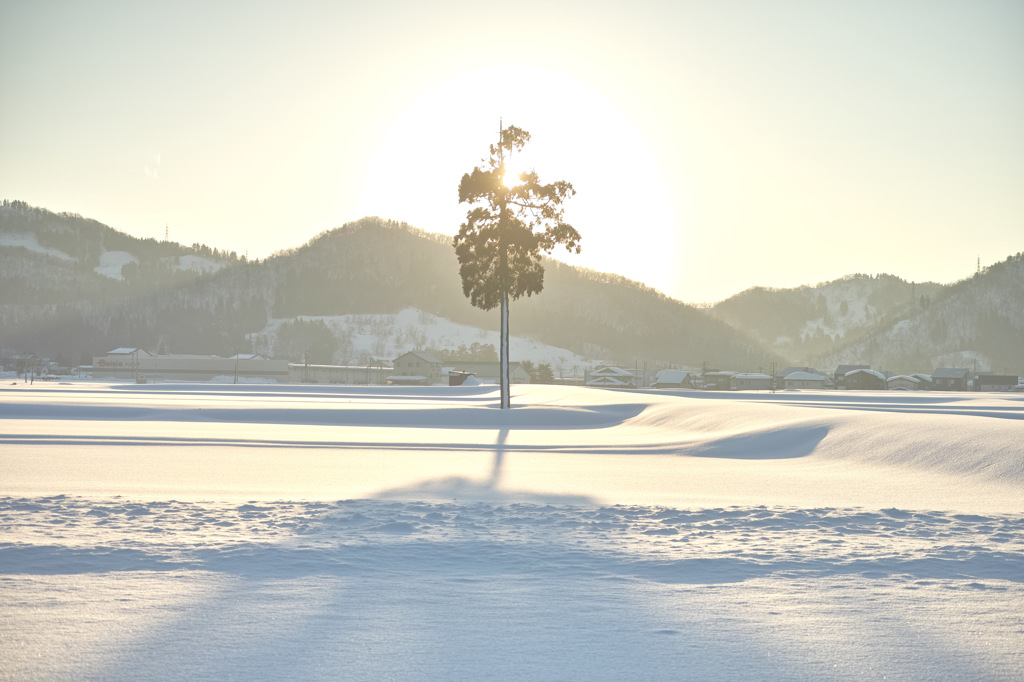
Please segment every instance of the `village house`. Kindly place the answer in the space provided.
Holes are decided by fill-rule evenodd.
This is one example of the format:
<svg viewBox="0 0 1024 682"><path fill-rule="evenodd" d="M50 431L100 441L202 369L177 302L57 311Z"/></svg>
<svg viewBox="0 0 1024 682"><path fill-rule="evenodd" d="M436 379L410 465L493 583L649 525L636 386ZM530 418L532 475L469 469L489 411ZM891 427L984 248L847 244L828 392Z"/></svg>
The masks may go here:
<svg viewBox="0 0 1024 682"><path fill-rule="evenodd" d="M585 385L597 387L636 388L636 382L634 374L630 371L619 367L609 366L602 366L588 372L587 373Z"/></svg>
<svg viewBox="0 0 1024 682"><path fill-rule="evenodd" d="M916 378L920 380L920 386L921 390L932 390L933 386L933 383L930 375L923 373L914 373L910 375L908 375Z"/></svg>
<svg viewBox="0 0 1024 682"><path fill-rule="evenodd" d="M969 383L971 376L970 370L965 368L939 368L932 372L931 376L934 390L941 390L965 391L969 389L968 383Z"/></svg>
<svg viewBox="0 0 1024 682"><path fill-rule="evenodd" d="M442 363L437 357L430 353L423 351L409 351L393 361L394 372L388 379L388 384L409 385L430 385L447 383L447 376L442 373Z"/></svg>
<svg viewBox="0 0 1024 682"><path fill-rule="evenodd" d="M855 370L864 369L870 369L870 365L856 364L844 364L837 366L833 376L835 388L845 388L845 378L848 373Z"/></svg>
<svg viewBox="0 0 1024 682"><path fill-rule="evenodd" d="M483 383L500 383L500 362L452 361L446 371L449 377L449 384L451 384L450 374L459 373L476 376L477 380ZM531 383L531 378L520 362L513 362L509 361L509 379L511 384L526 384Z"/></svg>
<svg viewBox="0 0 1024 682"><path fill-rule="evenodd" d="M801 389L822 390L826 388L829 381L827 377L821 374L800 371L790 373L783 379L783 387L786 389Z"/></svg>
<svg viewBox="0 0 1024 682"><path fill-rule="evenodd" d="M693 388L691 378L688 372L683 370L666 369L658 372L653 385L654 388L664 389L675 388Z"/></svg>
<svg viewBox="0 0 1024 682"><path fill-rule="evenodd" d="M211 355L177 354L155 355L141 348L119 348L108 352L105 356L93 357L92 374L94 378L120 378L138 381L168 380L187 381L208 381L217 377L252 378L285 382L289 381L288 363L283 360L271 360L257 354L241 354L227 358Z"/></svg>
<svg viewBox="0 0 1024 682"><path fill-rule="evenodd" d="M712 371L706 372L702 375L702 388L705 390L731 390L732 378L738 373L731 371Z"/></svg>
<svg viewBox="0 0 1024 682"><path fill-rule="evenodd" d="M871 369L856 369L847 373L844 378L845 386L847 390L887 390L886 376L882 373Z"/></svg>
<svg viewBox="0 0 1024 682"><path fill-rule="evenodd" d="M888 390L922 390L922 381L917 377L910 375L897 375L888 378L886 381Z"/></svg>
<svg viewBox="0 0 1024 682"><path fill-rule="evenodd" d="M761 373L737 373L732 378L730 382L730 390L771 390L775 384L772 376Z"/></svg>
<svg viewBox="0 0 1024 682"><path fill-rule="evenodd" d="M386 385L394 370L382 363L358 366L323 365L296 363L291 363L289 367L289 382L294 383L328 384L363 385Z"/></svg>
<svg viewBox="0 0 1024 682"><path fill-rule="evenodd" d="M793 374L798 372L820 376L825 380L824 386L831 386L832 383L827 374L824 372L812 367L788 367L776 373L775 378L775 384L779 387L784 387L786 378Z"/></svg>
<svg viewBox="0 0 1024 682"><path fill-rule="evenodd" d="M974 381L974 387L975 391L985 391L1006 392L1015 390L1019 382L1019 377L1012 375L978 375Z"/></svg>

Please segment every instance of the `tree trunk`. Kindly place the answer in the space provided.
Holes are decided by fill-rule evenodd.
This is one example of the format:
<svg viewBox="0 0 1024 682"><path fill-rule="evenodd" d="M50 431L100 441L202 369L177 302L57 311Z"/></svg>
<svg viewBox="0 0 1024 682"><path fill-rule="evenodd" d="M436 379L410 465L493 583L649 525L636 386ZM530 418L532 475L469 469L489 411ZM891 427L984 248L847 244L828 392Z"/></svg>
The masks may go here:
<svg viewBox="0 0 1024 682"><path fill-rule="evenodd" d="M509 364L509 304L507 291L502 293L501 308L501 328L500 351L500 377L501 409L510 409L510 387Z"/></svg>
<svg viewBox="0 0 1024 682"><path fill-rule="evenodd" d="M509 284L506 238L508 215L506 188L502 185L499 189L499 275L502 287L501 310L501 332L499 357L500 408L503 410L510 409L509 354L508 290ZM502 125L499 131L499 145L500 173L504 176L504 153L501 144L504 136Z"/></svg>

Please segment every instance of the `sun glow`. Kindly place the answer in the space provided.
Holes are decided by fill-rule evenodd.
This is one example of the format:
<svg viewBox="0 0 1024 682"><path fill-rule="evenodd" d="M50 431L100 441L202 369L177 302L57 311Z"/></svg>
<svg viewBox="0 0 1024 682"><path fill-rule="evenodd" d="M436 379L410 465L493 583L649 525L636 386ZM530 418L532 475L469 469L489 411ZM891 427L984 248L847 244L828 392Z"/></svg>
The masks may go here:
<svg viewBox="0 0 1024 682"><path fill-rule="evenodd" d="M522 177L525 171L515 170L506 168L506 170L502 178L502 183L505 187L510 188L518 186L524 183L524 178Z"/></svg>
<svg viewBox="0 0 1024 682"><path fill-rule="evenodd" d="M582 256L553 252L554 257L597 270L621 274L667 291L672 287L676 230L671 194L658 160L647 140L620 108L592 88L564 74L531 67L496 67L463 74L440 84L407 106L382 140L365 175L360 206L362 215L375 215L405 221L427 231L454 234L465 220L466 207L458 203L456 190L462 174L484 164L488 146L497 143L500 125L514 125L532 134L524 150L505 159L508 172L502 180L507 187L520 183L519 173L536 171L541 184L564 180L573 184L577 194L565 205L565 219L582 234ZM397 182L413 164L417 183ZM521 83L514 91L502 91L500 83ZM659 273L663 280L654 281L651 273Z"/></svg>

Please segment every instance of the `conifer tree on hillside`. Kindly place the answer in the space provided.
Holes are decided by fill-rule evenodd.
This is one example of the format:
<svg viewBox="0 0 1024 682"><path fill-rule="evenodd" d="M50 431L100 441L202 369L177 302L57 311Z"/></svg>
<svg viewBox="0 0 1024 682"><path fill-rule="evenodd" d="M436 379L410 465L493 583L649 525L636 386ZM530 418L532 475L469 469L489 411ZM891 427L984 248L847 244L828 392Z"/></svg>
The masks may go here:
<svg viewBox="0 0 1024 682"><path fill-rule="evenodd" d="M562 203L576 192L568 181L559 181L542 185L533 171L511 176L508 166L513 155L521 151L530 138L530 133L513 126L499 128L499 144L490 146L488 159L462 178L459 188L459 201L470 205L466 221L453 241L459 263L464 293L475 307L488 310L501 306L500 378L502 410L510 407L508 361L508 302L543 290L544 276L541 253L549 253L559 244L579 254L580 235L572 226L564 222Z"/></svg>

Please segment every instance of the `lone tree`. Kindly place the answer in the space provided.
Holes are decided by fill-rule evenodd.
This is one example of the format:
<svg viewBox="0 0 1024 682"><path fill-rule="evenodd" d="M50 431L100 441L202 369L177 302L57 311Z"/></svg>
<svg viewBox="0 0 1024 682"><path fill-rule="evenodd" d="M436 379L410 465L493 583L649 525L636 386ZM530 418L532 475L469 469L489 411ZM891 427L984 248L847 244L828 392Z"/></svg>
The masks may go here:
<svg viewBox="0 0 1024 682"><path fill-rule="evenodd" d="M513 126L499 129L499 143L491 146L483 167L477 167L462 177L459 188L459 201L470 205L466 221L453 241L459 263L464 293L475 307L488 310L501 306L500 377L502 410L510 408L509 373L509 337L508 314L509 300L542 292L544 275L541 253L550 253L557 245L563 245L571 252L580 253L580 234L563 220L562 203L576 192L568 181L557 181L543 186L534 171L511 174L506 166L531 138L528 132Z"/></svg>

